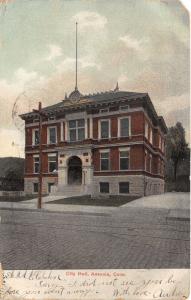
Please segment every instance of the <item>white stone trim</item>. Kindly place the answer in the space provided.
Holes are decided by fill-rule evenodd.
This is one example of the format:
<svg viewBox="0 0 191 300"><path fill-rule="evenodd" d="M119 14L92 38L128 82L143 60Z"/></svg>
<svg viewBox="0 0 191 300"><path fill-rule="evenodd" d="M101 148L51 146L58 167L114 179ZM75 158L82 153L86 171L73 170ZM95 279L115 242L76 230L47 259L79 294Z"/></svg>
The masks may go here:
<svg viewBox="0 0 191 300"><path fill-rule="evenodd" d="M118 147L119 151L130 151L130 147L119 147L119 149Z"/></svg>
<svg viewBox="0 0 191 300"><path fill-rule="evenodd" d="M65 121L65 141L68 141L68 133L69 135L68 130L68 123L69 122Z"/></svg>
<svg viewBox="0 0 191 300"><path fill-rule="evenodd" d="M85 139L88 139L88 127L87 116L84 120L85 124L85 129L84 127L85 133Z"/></svg>
<svg viewBox="0 0 191 300"><path fill-rule="evenodd" d="M144 109L140 107L136 108L129 108L129 110L127 111L120 111L121 110L114 111L110 111L106 113L100 114L100 113L92 115L93 118L100 117L101 114L101 117L110 116L116 115L116 116L120 113L124 112L125 115L128 112L128 113L137 112L141 111L144 112ZM76 114L80 114L78 113L75 113L71 114L66 114L66 117L64 118L46 121L44 121L43 120L42 125L46 125L59 123L66 120L68 117L69 116ZM25 128L31 127L38 126L39 123L37 122L34 123L26 124ZM89 116L87 113L87 117ZM85 113L87 112L82 112ZM85 116L84 117L85 119Z"/></svg>
<svg viewBox="0 0 191 300"><path fill-rule="evenodd" d="M63 122L60 122L60 140L61 142L65 140L64 139L63 132L64 134L63 126L64 126Z"/></svg>
<svg viewBox="0 0 191 300"><path fill-rule="evenodd" d="M81 112L79 112L67 114L65 116L65 120L69 121L71 120L86 119L87 117L87 112L85 111Z"/></svg>
<svg viewBox="0 0 191 300"><path fill-rule="evenodd" d="M92 139L93 137L93 119L91 115L89 118L89 138Z"/></svg>
<svg viewBox="0 0 191 300"><path fill-rule="evenodd" d="M57 156L57 153L48 153L48 157L52 157Z"/></svg>
<svg viewBox="0 0 191 300"><path fill-rule="evenodd" d="M144 126L145 124L144 129L144 135L147 140L149 140L149 124L147 120L145 118L145 120L144 124L145 122Z"/></svg>
<svg viewBox="0 0 191 300"><path fill-rule="evenodd" d="M99 152L102 153L106 153L110 152L110 149L100 149Z"/></svg>
<svg viewBox="0 0 191 300"><path fill-rule="evenodd" d="M124 117L126 113L130 114L128 113L138 112L142 112L140 111L144 112L144 109L140 107L136 108L130 108L126 111L122 110L123 111L119 110L115 111L111 111L103 113L99 114L101 113L94 114L92 115L94 119L95 118L100 117L100 116L103 117L107 117L115 115L118 116L120 114L124 113Z"/></svg>

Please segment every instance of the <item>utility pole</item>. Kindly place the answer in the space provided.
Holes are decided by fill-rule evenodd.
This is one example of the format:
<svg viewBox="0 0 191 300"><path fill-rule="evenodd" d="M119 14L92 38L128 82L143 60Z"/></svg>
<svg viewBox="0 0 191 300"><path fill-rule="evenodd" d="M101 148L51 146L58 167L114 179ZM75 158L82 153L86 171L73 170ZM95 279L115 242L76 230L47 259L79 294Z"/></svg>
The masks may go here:
<svg viewBox="0 0 191 300"><path fill-rule="evenodd" d="M42 110L42 106L40 101L39 104L38 110L35 110L34 108L33 112L38 113L39 119L39 165L38 188L38 201L37 208L40 209L42 208L42 117L43 115Z"/></svg>

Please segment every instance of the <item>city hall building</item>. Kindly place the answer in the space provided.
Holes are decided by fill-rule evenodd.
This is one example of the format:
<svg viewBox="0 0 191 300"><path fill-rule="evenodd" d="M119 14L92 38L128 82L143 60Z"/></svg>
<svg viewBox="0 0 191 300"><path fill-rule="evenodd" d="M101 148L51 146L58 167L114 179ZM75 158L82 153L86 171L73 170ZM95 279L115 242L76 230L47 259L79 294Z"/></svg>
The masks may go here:
<svg viewBox="0 0 191 300"><path fill-rule="evenodd" d="M67 97L59 103L43 108L42 133L42 186L44 194L54 193L60 195L89 195L93 196L118 195L135 195L139 196L164 193L164 159L165 137L167 130L163 117L158 116L148 94L124 91L119 91L118 83L114 90L107 92L86 95L82 95L77 88ZM38 193L39 153L39 115L35 111L20 115L25 122L26 138L25 155L26 159L25 170L25 193Z"/></svg>

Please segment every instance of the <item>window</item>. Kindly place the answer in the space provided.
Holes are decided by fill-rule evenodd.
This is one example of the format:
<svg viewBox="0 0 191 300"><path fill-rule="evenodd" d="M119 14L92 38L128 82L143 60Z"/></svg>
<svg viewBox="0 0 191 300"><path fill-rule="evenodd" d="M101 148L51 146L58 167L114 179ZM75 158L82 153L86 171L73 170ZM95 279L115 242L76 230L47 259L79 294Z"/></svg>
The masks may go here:
<svg viewBox="0 0 191 300"><path fill-rule="evenodd" d="M70 141L77 141L84 140L85 138L85 121L84 119L81 119L77 120L70 120L69 123L69 135Z"/></svg>
<svg viewBox="0 0 191 300"><path fill-rule="evenodd" d="M129 182L119 182L119 193L129 193Z"/></svg>
<svg viewBox="0 0 191 300"><path fill-rule="evenodd" d="M162 147L162 139L160 135L159 136L159 146L158 146L160 150Z"/></svg>
<svg viewBox="0 0 191 300"><path fill-rule="evenodd" d="M151 127L150 130L150 140L149 140L152 145L153 142L153 131Z"/></svg>
<svg viewBox="0 0 191 300"><path fill-rule="evenodd" d="M109 193L109 183L107 182L100 182L100 193Z"/></svg>
<svg viewBox="0 0 191 300"><path fill-rule="evenodd" d="M34 162L34 173L39 173L39 157L35 156L34 158L33 156Z"/></svg>
<svg viewBox="0 0 191 300"><path fill-rule="evenodd" d="M47 119L50 120L55 120L55 116L51 116Z"/></svg>
<svg viewBox="0 0 191 300"><path fill-rule="evenodd" d="M34 120L33 118L33 123L35 123L39 122L39 119L35 118Z"/></svg>
<svg viewBox="0 0 191 300"><path fill-rule="evenodd" d="M121 118L120 121L120 127L119 136L121 137L125 137L129 136L130 130L129 118Z"/></svg>
<svg viewBox="0 0 191 300"><path fill-rule="evenodd" d="M33 143L31 144L35 145L39 145L39 129L34 129L33 132Z"/></svg>
<svg viewBox="0 0 191 300"><path fill-rule="evenodd" d="M149 171L151 174L152 170L152 154L150 154L149 157Z"/></svg>
<svg viewBox="0 0 191 300"><path fill-rule="evenodd" d="M101 152L100 155L100 169L104 171L105 170L109 170L109 151L105 152Z"/></svg>
<svg viewBox="0 0 191 300"><path fill-rule="evenodd" d="M145 136L148 140L148 131L149 125L148 127L148 123L145 119Z"/></svg>
<svg viewBox="0 0 191 300"><path fill-rule="evenodd" d="M49 173L56 172L57 170L57 159L56 155L49 155L48 158L48 169Z"/></svg>
<svg viewBox="0 0 191 300"><path fill-rule="evenodd" d="M54 183L48 183L48 193L51 193L51 187L54 186Z"/></svg>
<svg viewBox="0 0 191 300"><path fill-rule="evenodd" d="M158 174L162 173L161 172L161 162L159 157L158 159Z"/></svg>
<svg viewBox="0 0 191 300"><path fill-rule="evenodd" d="M161 146L161 151L164 152L164 139L162 139Z"/></svg>
<svg viewBox="0 0 191 300"><path fill-rule="evenodd" d="M120 110L128 110L129 109L129 105L122 105L121 107L120 105Z"/></svg>
<svg viewBox="0 0 191 300"><path fill-rule="evenodd" d="M120 170L125 170L129 169L129 151L127 150L120 150Z"/></svg>
<svg viewBox="0 0 191 300"><path fill-rule="evenodd" d="M38 183L33 183L33 191L34 193L38 193Z"/></svg>
<svg viewBox="0 0 191 300"><path fill-rule="evenodd" d="M56 127L49 127L48 130L48 144L55 144L57 141L57 134Z"/></svg>
<svg viewBox="0 0 191 300"><path fill-rule="evenodd" d="M145 152L145 161L144 159L145 165L145 170L147 170L147 162L148 154L146 149Z"/></svg>
<svg viewBox="0 0 191 300"><path fill-rule="evenodd" d="M107 108L103 109L100 109L100 113L104 113L109 112L109 109Z"/></svg>
<svg viewBox="0 0 191 300"><path fill-rule="evenodd" d="M109 120L101 120L100 123L100 137L101 139L108 138L109 138L110 135L109 130L109 126L110 128L109 124Z"/></svg>

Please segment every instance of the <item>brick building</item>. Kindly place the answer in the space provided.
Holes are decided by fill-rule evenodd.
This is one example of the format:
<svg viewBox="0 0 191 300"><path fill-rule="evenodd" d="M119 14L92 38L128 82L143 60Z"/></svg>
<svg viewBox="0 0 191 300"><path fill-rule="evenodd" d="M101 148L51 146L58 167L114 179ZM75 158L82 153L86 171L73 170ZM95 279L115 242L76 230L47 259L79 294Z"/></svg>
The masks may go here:
<svg viewBox="0 0 191 300"><path fill-rule="evenodd" d="M117 85L113 91L88 95L82 95L77 88L67 97L59 103L43 108L42 139L42 153L43 193L47 194L51 192L66 195L84 194L97 195L117 195L121 194L142 195L156 194L164 192L164 154L165 136L167 129L163 117L158 116L147 93L140 93L120 91ZM26 157L25 174L25 193L38 193L39 146L38 115L35 111L20 115L25 120L26 136L26 142L25 153Z"/></svg>

